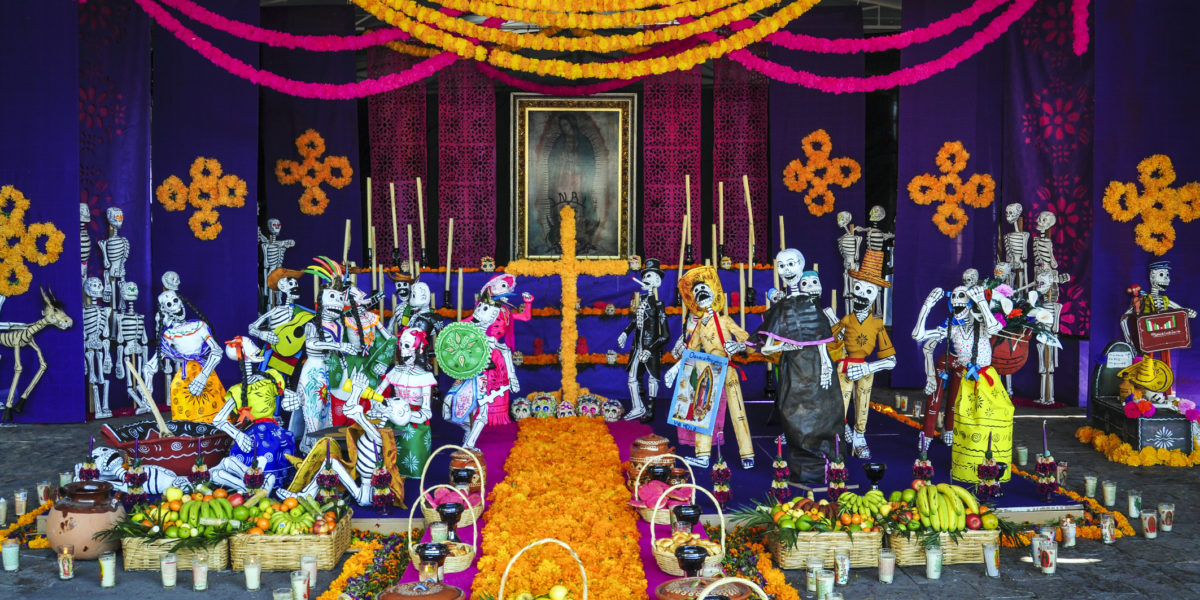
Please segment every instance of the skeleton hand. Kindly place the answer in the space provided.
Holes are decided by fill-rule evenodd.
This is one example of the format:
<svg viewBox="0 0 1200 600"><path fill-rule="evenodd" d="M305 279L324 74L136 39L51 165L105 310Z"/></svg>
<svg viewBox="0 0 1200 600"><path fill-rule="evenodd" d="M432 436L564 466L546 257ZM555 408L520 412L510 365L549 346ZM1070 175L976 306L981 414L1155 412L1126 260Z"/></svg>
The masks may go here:
<svg viewBox="0 0 1200 600"><path fill-rule="evenodd" d="M619 335L618 340L618 347L624 347L626 343L627 339L627 334L623 332Z"/></svg>
<svg viewBox="0 0 1200 600"><path fill-rule="evenodd" d="M673 367L669 369L663 378L664 384L668 387L673 387L675 379L677 375L679 368L682 363L676 363Z"/></svg>
<svg viewBox="0 0 1200 600"><path fill-rule="evenodd" d="M930 375L926 377L926 384L924 389L924 393L928 396L932 396L936 391L936 375Z"/></svg>
<svg viewBox="0 0 1200 600"><path fill-rule="evenodd" d="M827 352L824 347L821 347L820 355L821 357L821 371L820 384L822 389L826 389L832 384L833 368L832 363Z"/></svg>
<svg viewBox="0 0 1200 600"><path fill-rule="evenodd" d="M292 390L285 389L282 398L281 406L284 410L293 411L300 409L301 405L301 400L299 394Z"/></svg>
<svg viewBox="0 0 1200 600"><path fill-rule="evenodd" d="M944 290L939 287L935 287L928 295L924 302L924 307L931 308L939 302L944 296Z"/></svg>
<svg viewBox="0 0 1200 600"><path fill-rule="evenodd" d="M352 420L356 420L363 415L363 409L361 405L356 402L347 402L343 407L343 414Z"/></svg>
<svg viewBox="0 0 1200 600"><path fill-rule="evenodd" d="M267 330L260 333L260 338L272 345L278 344L279 338L277 334L273 331Z"/></svg>
<svg viewBox="0 0 1200 600"><path fill-rule="evenodd" d="M527 303L532 302L534 298L533 295L527 292L523 292L525 293L522 293L522 297L523 301Z"/></svg>
<svg viewBox="0 0 1200 600"><path fill-rule="evenodd" d="M850 364L847 369L847 376L852 381L856 381L871 373L866 364L862 363L857 363L855 364Z"/></svg>
<svg viewBox="0 0 1200 600"><path fill-rule="evenodd" d="M774 355L782 351L783 347L783 344L772 338L760 348L760 353L766 356Z"/></svg>
<svg viewBox="0 0 1200 600"><path fill-rule="evenodd" d="M638 355L639 361L644 363L650 360L651 354L648 350L641 350Z"/></svg>
<svg viewBox="0 0 1200 600"><path fill-rule="evenodd" d="M680 336L672 349L671 353L676 359L680 358L685 348L684 336Z"/></svg>
<svg viewBox="0 0 1200 600"><path fill-rule="evenodd" d="M520 387L519 380L514 376L510 376L510 380L509 387L511 392L515 394L520 391Z"/></svg>
<svg viewBox="0 0 1200 600"><path fill-rule="evenodd" d="M1190 318L1196 318L1197 314L1197 311L1192 309L1186 309L1186 313L1189 319Z"/></svg>
<svg viewBox="0 0 1200 600"><path fill-rule="evenodd" d="M987 300L984 292L984 288L980 286L976 286L967 290L968 297L974 302L987 307Z"/></svg>
<svg viewBox="0 0 1200 600"><path fill-rule="evenodd" d="M208 375L202 371L189 383L188 388L190 394L195 397L199 397L203 392L207 383Z"/></svg>
<svg viewBox="0 0 1200 600"><path fill-rule="evenodd" d="M231 423L230 428L237 433L232 435L239 448L244 452L248 453L254 451L254 441L251 436L237 430Z"/></svg>
<svg viewBox="0 0 1200 600"><path fill-rule="evenodd" d="M388 367L385 363L381 362L377 362L372 365L372 370L375 375L381 377L388 371Z"/></svg>
<svg viewBox="0 0 1200 600"><path fill-rule="evenodd" d="M358 350L357 344L350 342L343 342L341 345L340 352L345 355L350 355L357 354Z"/></svg>
<svg viewBox="0 0 1200 600"><path fill-rule="evenodd" d="M742 342L739 342L731 339L724 344L724 348L728 355L733 355L742 352L746 349L746 345Z"/></svg>
<svg viewBox="0 0 1200 600"><path fill-rule="evenodd" d="M369 385L368 377L360 371L355 371L350 375L351 387L351 398L356 401L361 397L365 390Z"/></svg>

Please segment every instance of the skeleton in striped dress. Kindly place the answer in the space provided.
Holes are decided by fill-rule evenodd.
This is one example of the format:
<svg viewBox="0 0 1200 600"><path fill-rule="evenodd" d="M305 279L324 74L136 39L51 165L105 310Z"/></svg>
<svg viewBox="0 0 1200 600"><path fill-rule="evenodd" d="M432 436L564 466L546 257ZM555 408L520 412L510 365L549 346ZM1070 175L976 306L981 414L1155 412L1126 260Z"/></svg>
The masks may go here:
<svg viewBox="0 0 1200 600"><path fill-rule="evenodd" d="M134 372L140 372L147 359L148 347L148 338L143 315L135 311L134 306L139 294L138 285L134 282L125 282L121 290L121 297L126 309L114 315L116 351L116 378L126 380L127 394L138 406L136 414L143 414L150 411L148 403L153 400L150 398L142 398L140 402L134 383ZM125 366L126 359L130 361L135 371L129 373Z"/></svg>
<svg viewBox="0 0 1200 600"><path fill-rule="evenodd" d="M104 296L105 301L111 303L119 293L126 276L126 263L130 254L130 244L128 239L119 235L119 231L123 223L123 211L117 207L109 207L106 212L107 219L110 227L110 234L108 238L98 242L104 267L103 280L105 285ZM118 305L118 309L124 308Z"/></svg>
<svg viewBox="0 0 1200 600"><path fill-rule="evenodd" d="M80 202L80 241L81 263L81 277L86 280L88 275L88 264L91 252L91 241L88 233L87 228L91 221L90 210L86 203Z"/></svg>
<svg viewBox="0 0 1200 600"><path fill-rule="evenodd" d="M62 330L70 329L74 322L65 311L65 305L43 288L41 292L43 302L42 319L31 324L21 325L14 329L0 333L0 346L13 348L14 365L9 394L3 416L3 421L11 421L14 412L21 413L29 396L44 374L48 366L42 351L34 341L34 336L51 324ZM13 400L23 368L21 363L20 350L27 346L33 348L38 359L39 366L34 376L15 404Z"/></svg>
<svg viewBox="0 0 1200 600"><path fill-rule="evenodd" d="M83 306L82 315L84 334L85 373L90 389L93 410L97 419L112 417L109 407L109 382L105 376L112 373L113 365L110 349L111 332L110 327L112 309L102 304L103 284L98 277L87 277L84 282L84 292L89 302Z"/></svg>
<svg viewBox="0 0 1200 600"><path fill-rule="evenodd" d="M282 267L286 250L295 246L295 240L279 240L278 236L281 231L281 224L278 219L272 218L267 221L268 236L258 231L258 238L263 256L263 284L262 293L266 300L268 310L288 301L284 293L273 290L266 286L266 281L274 270Z"/></svg>

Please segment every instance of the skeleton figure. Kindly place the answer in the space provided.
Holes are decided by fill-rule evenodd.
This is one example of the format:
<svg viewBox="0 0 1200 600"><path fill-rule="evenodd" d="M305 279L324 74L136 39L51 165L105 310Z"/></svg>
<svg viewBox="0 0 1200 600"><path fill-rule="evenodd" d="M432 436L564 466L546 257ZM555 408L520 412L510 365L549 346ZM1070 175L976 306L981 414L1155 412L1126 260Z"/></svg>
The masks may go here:
<svg viewBox="0 0 1200 600"><path fill-rule="evenodd" d="M642 298L634 311L631 321L618 337L618 346L623 347L631 334L633 335L627 371L627 384L631 397L631 407L624 419L629 420L639 419L645 422L652 422L661 369L660 360L662 349L670 338L664 303L656 297L656 291L661 285L663 273L658 260L651 258L646 260L639 277L633 280L641 286ZM644 404L641 397L641 377L644 371L647 381L648 401Z"/></svg>
<svg viewBox="0 0 1200 600"><path fill-rule="evenodd" d="M489 362L482 372L467 380L456 382L447 393L443 406L443 418L466 429L462 446L474 448L485 426L495 416L491 411L491 405L504 398L504 418L508 422L508 395L520 391L509 348L498 339L487 335ZM466 321L486 332L492 327L504 309L499 302L495 301L486 293L477 303L471 317Z"/></svg>
<svg viewBox="0 0 1200 600"><path fill-rule="evenodd" d="M516 397L511 404L510 409L513 421L519 421L531 417L531 408L529 400L524 397Z"/></svg>
<svg viewBox="0 0 1200 600"><path fill-rule="evenodd" d="M857 269L863 238L861 234L855 233L855 226L851 223L852 217L851 212L843 211L837 214L836 220L838 227L846 232L837 238L838 249L843 261L843 286L842 290L843 296L846 300L846 311L851 313L851 302L849 295L851 283L848 272Z"/></svg>
<svg viewBox="0 0 1200 600"><path fill-rule="evenodd" d="M131 281L124 283L121 289L121 298L125 306L124 310L114 315L116 352L116 375L118 379L124 378L126 382L127 394L138 405L136 414L143 414L150 411L149 402L153 402L153 398L140 398L134 383L134 372L141 372L147 359L149 341L143 315L135 311L134 304L138 297L138 285ZM126 359L132 364L134 371L127 371L125 364Z"/></svg>
<svg viewBox="0 0 1200 600"><path fill-rule="evenodd" d="M577 408L579 416L591 418L600 416L600 410L601 404L599 398L588 393L580 398Z"/></svg>
<svg viewBox="0 0 1200 600"><path fill-rule="evenodd" d="M393 295L395 303L393 314L387 325L387 329L395 334L401 329L407 325L414 308L411 304L413 283L412 278L403 275L392 277L395 288ZM427 309L429 302L427 297L426 301ZM426 292L428 292L428 286L425 286Z"/></svg>
<svg viewBox="0 0 1200 600"><path fill-rule="evenodd" d="M557 418L568 418L577 416L575 406L565 399L559 403L556 415Z"/></svg>
<svg viewBox="0 0 1200 600"><path fill-rule="evenodd" d="M166 271L160 276L164 291L156 299L157 309L155 313L155 339L159 337L165 329L175 324L184 322L186 318L186 307L177 294L180 283L179 275L173 271ZM173 361L167 360L163 362L161 371L164 375L164 385L169 386L175 369L178 365ZM167 400L169 405L170 399L168 394Z"/></svg>
<svg viewBox="0 0 1200 600"><path fill-rule="evenodd" d="M65 305L50 292L42 288L41 293L43 305L41 312L42 318L33 323L19 323L11 330L0 332L0 347L12 348L14 365L12 373L10 389L3 416L0 420L11 421L14 411L18 413L23 412L26 401L45 373L48 365L40 348L35 341L35 336L51 325L62 330L70 329L74 322L65 310ZM21 348L29 347L33 349L38 360L38 367L33 377L14 405L14 396L23 370L20 353Z"/></svg>
<svg viewBox="0 0 1200 600"><path fill-rule="evenodd" d="M249 327L249 334L269 344L275 344L279 342L278 330L294 318L295 310L294 302L298 299L299 282L297 278L300 271L291 271L281 268L273 271L268 276L268 288L273 292L281 295L282 300L257 318Z"/></svg>
<svg viewBox="0 0 1200 600"><path fill-rule="evenodd" d="M1049 211L1043 211L1037 216L1036 225L1038 235L1033 238L1032 251L1035 271L1042 269L1050 269L1057 270L1058 264L1054 255L1053 241L1050 235L1050 230L1056 223L1056 215Z"/></svg>
<svg viewBox="0 0 1200 600"><path fill-rule="evenodd" d="M85 371L90 390L92 404L96 419L109 418L113 415L109 409L109 382L106 376L112 373L113 365L110 350L111 331L110 326L112 309L102 304L104 285L98 277L88 277L84 282L84 293L88 300L82 310L82 316L84 333Z"/></svg>
<svg viewBox="0 0 1200 600"><path fill-rule="evenodd" d="M1029 232L1022 231L1022 220L1023 206L1018 203L1011 203L1005 207L1005 220L1013 226L1014 231L1004 235L1003 242L1003 259L1010 267L1010 271L1004 279L1004 283L1016 288L1026 285L1028 279L1027 272L1027 247L1030 236Z"/></svg>
<svg viewBox="0 0 1200 600"><path fill-rule="evenodd" d="M107 239L99 241L98 245L103 259L104 270L103 274L104 290L104 300L110 304L113 300L114 295L119 294L119 290L124 281L126 274L126 263L130 254L130 244L128 239L119 235L119 231L123 223L123 211L117 207L109 207L106 212L107 221L110 227L110 234ZM117 305L117 310L123 309L123 305Z"/></svg>
<svg viewBox="0 0 1200 600"><path fill-rule="evenodd" d="M973 268L969 268L962 274L962 285L968 288L975 287L979 281L979 273L977 269Z"/></svg>
<svg viewBox="0 0 1200 600"><path fill-rule="evenodd" d="M128 493L131 487L125 483L124 458L119 451L108 447L100 446L93 449L91 453L91 458L100 474L99 480L109 482L116 491ZM143 464L142 468L147 477L147 481L142 487L145 492L152 495L157 495L161 494L170 487L186 488L189 484L186 476L181 476L166 468L154 465ZM79 474L85 463L77 463L74 467L74 481L80 481Z"/></svg>
<svg viewBox="0 0 1200 600"><path fill-rule="evenodd" d="M1042 309L1049 311L1053 318L1048 328L1054 335L1059 331L1062 306L1058 301L1058 286L1060 282L1065 283L1069 276L1063 279L1051 268L1035 269L1035 284L1038 297L1034 304ZM1058 348L1046 342L1039 335L1037 344L1039 364L1039 374L1041 379L1039 404L1054 405L1054 374L1058 364Z"/></svg>
<svg viewBox="0 0 1200 600"><path fill-rule="evenodd" d="M611 423L617 422L621 419L623 408L620 402L615 399L608 399L602 404L601 409L605 421Z"/></svg>
<svg viewBox="0 0 1200 600"><path fill-rule="evenodd" d="M345 337L349 342L358 346L364 351L373 345L377 335L388 341L394 337L386 328L380 315L368 310L382 300L380 293L369 296L362 290L356 286L350 285L347 291L347 300L351 313L344 317L343 330Z"/></svg>
<svg viewBox="0 0 1200 600"><path fill-rule="evenodd" d="M1171 282L1171 264L1167 261L1158 261L1148 264L1148 274L1150 289L1149 294L1139 289L1133 298L1130 306L1121 318L1121 326L1126 342L1136 348L1129 326L1131 320L1135 319L1139 315L1152 314L1172 310L1184 310L1188 319L1194 319L1197 315L1196 310L1184 308L1167 297L1165 293ZM1171 367L1171 355L1169 350L1162 352L1162 360ZM1173 387L1169 394L1174 395Z"/></svg>
<svg viewBox="0 0 1200 600"><path fill-rule="evenodd" d="M280 304L287 301L286 294L272 290L265 285L269 276L275 269L282 267L286 250L295 246L295 240L279 240L278 236L281 230L281 224L278 219L272 218L267 221L268 234L264 235L263 231L258 231L258 238L263 258L263 287L260 293L265 299L268 310Z"/></svg>
<svg viewBox="0 0 1200 600"><path fill-rule="evenodd" d="M255 367L265 359L250 339L239 336L226 342L225 355L240 364L242 383L229 387L222 407L213 417L212 424L232 438L235 444L230 450L230 458L235 458L239 464L246 465L255 459L262 460L264 472L282 482L288 480L292 469L286 456L295 453L295 443L291 432L280 426L277 416L279 404L286 410L296 410L299 406L299 398L296 393L285 388L282 375L273 370L260 371ZM214 480L221 480L235 474L226 469L212 475ZM244 430L236 426L248 421L249 425ZM237 425L229 419L237 416ZM242 479L242 473L237 473L238 482Z"/></svg>
<svg viewBox="0 0 1200 600"><path fill-rule="evenodd" d="M80 202L80 240L81 262L81 277L86 280L88 276L88 264L91 253L91 241L88 233L87 228L91 221L90 209L86 203Z"/></svg>
<svg viewBox="0 0 1200 600"><path fill-rule="evenodd" d="M325 285L320 292L320 303L317 308L318 317L305 324L305 361L301 369L296 388L301 398L301 410L293 411L289 428L300 441L299 445L301 452L308 452L316 441L308 438L307 433L328 427L331 423L329 391L329 371L325 361L331 352L340 352L344 354L356 354L362 350L357 344L342 341L341 316L346 307L346 293L343 289L345 280L340 265L323 262L321 266L309 267L309 272L316 273Z"/></svg>
<svg viewBox="0 0 1200 600"><path fill-rule="evenodd" d="M881 206L877 205L870 208L868 215L870 225L865 231L865 249L882 252L884 257L883 266L883 275L886 280L891 275L892 255L890 245L895 238L895 234L884 230L882 223L886 216L886 210ZM888 311L887 307L890 299L890 291L885 288L884 293L880 294L876 302L876 314L887 315Z"/></svg>
<svg viewBox="0 0 1200 600"><path fill-rule="evenodd" d="M171 400L173 379L169 379L167 398L172 404L173 414L177 419L184 415L191 415L197 418L205 418L207 409L199 405L200 396L205 393L209 380L221 358L221 349L212 336L211 328L202 316L199 320L171 322L159 333L158 349L143 365L143 378L146 383L147 402L153 402L153 375L159 371L160 362L174 362L182 382L186 378L188 361L201 362L201 369L187 384L186 392L196 401L194 406L179 407ZM159 295L160 310L165 307L168 313L183 314L180 308L171 309L177 303L182 304L182 299L173 291L166 291Z"/></svg>

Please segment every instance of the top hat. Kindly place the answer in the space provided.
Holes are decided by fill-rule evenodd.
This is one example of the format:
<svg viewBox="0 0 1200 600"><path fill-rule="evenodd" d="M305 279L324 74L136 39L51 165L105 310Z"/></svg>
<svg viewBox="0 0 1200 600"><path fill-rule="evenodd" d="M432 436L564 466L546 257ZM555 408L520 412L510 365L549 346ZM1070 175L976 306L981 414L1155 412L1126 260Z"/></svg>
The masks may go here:
<svg viewBox="0 0 1200 600"><path fill-rule="evenodd" d="M720 313L725 309L726 298L716 269L711 266L702 266L688 270L678 282L678 289L684 304L691 313L699 315L704 312L695 302L692 289L697 283L705 283L713 290L714 296L710 309Z"/></svg>
<svg viewBox="0 0 1200 600"><path fill-rule="evenodd" d="M647 258L639 272L641 276L643 276L648 273L656 273L661 278L663 277L664 273L661 267L661 261L654 258Z"/></svg>
<svg viewBox="0 0 1200 600"><path fill-rule="evenodd" d="M883 288L891 288L891 282L886 281L882 276L883 262L884 256L882 251L867 249L864 254L859 270L852 270L848 272L849 277L855 279L875 284Z"/></svg>

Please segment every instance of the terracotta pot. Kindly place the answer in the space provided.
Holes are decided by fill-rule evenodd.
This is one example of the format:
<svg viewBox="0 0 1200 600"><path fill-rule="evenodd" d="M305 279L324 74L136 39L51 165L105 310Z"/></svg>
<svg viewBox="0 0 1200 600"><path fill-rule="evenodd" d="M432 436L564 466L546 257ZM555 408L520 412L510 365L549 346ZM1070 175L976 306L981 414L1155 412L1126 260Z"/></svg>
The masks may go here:
<svg viewBox="0 0 1200 600"><path fill-rule="evenodd" d="M108 529L125 517L126 512L115 497L111 483L100 481L81 481L68 484L59 488L59 499L48 513L46 531L51 549L66 544L74 545L76 559L95 559L103 552L120 548L119 539L101 543L93 538L96 533Z"/></svg>
<svg viewBox="0 0 1200 600"><path fill-rule="evenodd" d="M716 579L705 577L684 577L670 580L659 585L655 591L655 600L697 600L700 592ZM738 582L732 582L719 588L711 593L723 595L733 600L748 600L752 595L752 590L747 586Z"/></svg>
<svg viewBox="0 0 1200 600"><path fill-rule="evenodd" d="M993 341L992 365L998 374L1003 375L1014 374L1024 366L1029 356L1029 342L1032 336L1032 330L1025 329L1018 340L1002 335L994 336Z"/></svg>
<svg viewBox="0 0 1200 600"><path fill-rule="evenodd" d="M431 582L423 584L414 582L395 585L383 591L377 596L377 600L405 600L409 599L432 600L462 600L465 596L462 590L453 586Z"/></svg>

